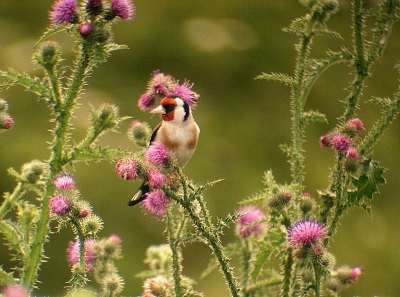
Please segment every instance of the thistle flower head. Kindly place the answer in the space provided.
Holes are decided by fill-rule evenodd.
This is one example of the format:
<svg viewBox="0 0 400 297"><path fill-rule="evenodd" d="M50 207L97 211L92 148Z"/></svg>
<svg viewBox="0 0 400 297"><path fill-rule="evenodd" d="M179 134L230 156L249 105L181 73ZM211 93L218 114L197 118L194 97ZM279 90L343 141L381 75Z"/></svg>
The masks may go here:
<svg viewBox="0 0 400 297"><path fill-rule="evenodd" d="M57 176L56 177L53 181L53 183L56 187L57 189L62 190L69 189L73 189L75 186L75 182L73 177L69 174L61 174Z"/></svg>
<svg viewBox="0 0 400 297"><path fill-rule="evenodd" d="M136 178L138 174L137 173L137 166L136 161L130 158L121 158L123 159L119 159L116 165L116 173L117 171L118 176L126 180L131 180Z"/></svg>
<svg viewBox="0 0 400 297"><path fill-rule="evenodd" d="M328 134L321 136L319 140L320 146L325 149L326 148L330 147L331 143L331 136Z"/></svg>
<svg viewBox="0 0 400 297"><path fill-rule="evenodd" d="M171 296L170 289L172 286L170 282L168 280L165 275L158 275L158 276L151 278L149 278L144 281L143 288L143 293L142 297L166 296Z"/></svg>
<svg viewBox="0 0 400 297"><path fill-rule="evenodd" d="M144 93L140 98L138 102L138 104L139 108L143 111L145 111L149 109L154 106L156 101L155 97L154 97L149 93Z"/></svg>
<svg viewBox="0 0 400 297"><path fill-rule="evenodd" d="M160 189L162 188L164 184L166 179L165 175L160 172L159 170L155 169L150 169L147 176L148 178L149 184L152 189Z"/></svg>
<svg viewBox="0 0 400 297"><path fill-rule="evenodd" d="M0 113L0 129L8 130L12 128L14 126L14 122L13 118L6 113L2 113L1 115Z"/></svg>
<svg viewBox="0 0 400 297"><path fill-rule="evenodd" d="M171 162L168 152L164 145L160 142L153 142L151 145L146 148L145 153L145 157L147 161L157 166L168 166Z"/></svg>
<svg viewBox="0 0 400 297"><path fill-rule="evenodd" d="M149 213L153 215L157 218L160 218L165 215L167 211L167 207L169 206L170 200L164 192L160 190L154 190L146 194L146 198L142 204L142 207Z"/></svg>
<svg viewBox="0 0 400 297"><path fill-rule="evenodd" d="M70 208L70 204L69 200L65 197L60 196L56 196L52 198L51 198L49 202L50 209L52 213L59 216L63 216L67 213Z"/></svg>
<svg viewBox="0 0 400 297"><path fill-rule="evenodd" d="M304 245L310 245L316 243L322 239L325 235L325 231L321 223L317 222L313 220L302 220L294 225L293 227L288 230L289 241L293 246Z"/></svg>
<svg viewBox="0 0 400 297"><path fill-rule="evenodd" d="M347 136L343 135L342 135L339 133L332 136L331 144L334 149L338 152L342 152L347 151L350 145L350 141Z"/></svg>
<svg viewBox="0 0 400 297"><path fill-rule="evenodd" d="M258 235L262 234L262 233L266 228L266 223L256 223L266 218L265 214L259 209L254 206L246 206L239 209L236 213L236 215L241 215L241 217L236 220L236 232L238 236L246 238L253 234Z"/></svg>
<svg viewBox="0 0 400 297"><path fill-rule="evenodd" d="M358 153L356 148L355 147L351 147L347 150L346 155L346 159L351 159L358 160L360 159L360 155Z"/></svg>
<svg viewBox="0 0 400 297"><path fill-rule="evenodd" d="M77 17L77 0L57 0L53 5L53 9L54 10L49 13L50 19L54 24L59 25L67 24L75 22L75 20Z"/></svg>
<svg viewBox="0 0 400 297"><path fill-rule="evenodd" d="M194 86L189 81L185 80L183 84L181 85L177 82L175 86L171 92L170 91L170 95L179 97L180 98L188 104L189 106L193 107L197 106L200 95L196 93L190 89Z"/></svg>
<svg viewBox="0 0 400 297"><path fill-rule="evenodd" d="M113 234L109 236L108 239L110 241L114 242L114 243L119 245L120 244L122 243L122 239L117 235L115 234Z"/></svg>
<svg viewBox="0 0 400 297"><path fill-rule="evenodd" d="M95 241L93 240L85 240L84 244L85 254L85 269L88 271L92 269L93 267L92 263L96 257L95 254L94 249ZM72 266L79 262L80 258L80 246L78 241L74 241L76 242L71 242L69 243L69 247L67 249L67 258L70 265L71 266Z"/></svg>
<svg viewBox="0 0 400 297"><path fill-rule="evenodd" d="M115 18L115 17L119 17L126 20L133 20L133 18L135 11L135 7L131 0L111 0L111 7L110 11L107 15L106 18L107 20L111 20Z"/></svg>
<svg viewBox="0 0 400 297"><path fill-rule="evenodd" d="M363 123L360 119L356 118L354 118L347 121L347 123L348 125L353 126L356 130L360 132L365 131L366 131L366 129L363 124Z"/></svg>

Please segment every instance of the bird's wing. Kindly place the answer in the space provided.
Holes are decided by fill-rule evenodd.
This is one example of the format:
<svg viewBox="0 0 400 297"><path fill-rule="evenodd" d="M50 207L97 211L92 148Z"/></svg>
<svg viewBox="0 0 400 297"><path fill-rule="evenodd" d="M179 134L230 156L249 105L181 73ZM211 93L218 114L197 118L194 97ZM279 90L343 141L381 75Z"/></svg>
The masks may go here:
<svg viewBox="0 0 400 297"><path fill-rule="evenodd" d="M162 125L163 122L160 122L155 128L152 133L151 138L150 136L149 146L153 141L154 143L157 134Z"/></svg>

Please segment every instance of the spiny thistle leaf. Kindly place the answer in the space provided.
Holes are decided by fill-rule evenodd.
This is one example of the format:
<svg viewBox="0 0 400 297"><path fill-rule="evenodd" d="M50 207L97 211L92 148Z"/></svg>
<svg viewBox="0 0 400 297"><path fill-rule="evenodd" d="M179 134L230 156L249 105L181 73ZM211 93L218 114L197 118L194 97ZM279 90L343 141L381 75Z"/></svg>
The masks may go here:
<svg viewBox="0 0 400 297"><path fill-rule="evenodd" d="M325 115L317 111L309 111L307 112L303 112L301 116L302 121L306 124L309 122L315 122L328 123L327 119Z"/></svg>
<svg viewBox="0 0 400 297"><path fill-rule="evenodd" d="M1 266L0 267L0 286L5 286L14 284L16 281L16 279L14 278L12 273L7 273L6 270L5 272Z"/></svg>
<svg viewBox="0 0 400 297"><path fill-rule="evenodd" d="M48 28L46 32L45 32L34 46L34 49L36 49L40 44L51 36L55 34L66 30L66 27L62 26L55 27L53 26L49 28Z"/></svg>
<svg viewBox="0 0 400 297"><path fill-rule="evenodd" d="M335 38L342 39L341 35L338 33L334 31L326 29L319 29L314 31L315 35L321 35Z"/></svg>
<svg viewBox="0 0 400 297"><path fill-rule="evenodd" d="M371 160L372 159L368 159L363 162L363 172L358 179L354 178L352 181L357 190L349 193L349 198L351 203L356 205L360 205L361 200L365 197L369 199L373 199L373 194L378 193L378 185L385 184L386 180L382 177L385 170L384 168L380 167L379 163Z"/></svg>

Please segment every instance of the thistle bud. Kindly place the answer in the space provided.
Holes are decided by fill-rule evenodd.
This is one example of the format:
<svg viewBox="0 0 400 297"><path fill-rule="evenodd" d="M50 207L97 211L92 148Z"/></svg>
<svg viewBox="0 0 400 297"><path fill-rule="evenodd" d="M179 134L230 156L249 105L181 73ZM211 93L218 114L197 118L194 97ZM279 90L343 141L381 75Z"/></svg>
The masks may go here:
<svg viewBox="0 0 400 297"><path fill-rule="evenodd" d="M268 206L272 208L280 208L286 206L290 201L292 197L292 195L289 190L285 189L280 189L274 196L270 198L268 202Z"/></svg>
<svg viewBox="0 0 400 297"><path fill-rule="evenodd" d="M4 112L5 113L0 113L0 129L7 130L11 129L14 126L14 122L13 118L6 113Z"/></svg>
<svg viewBox="0 0 400 297"><path fill-rule="evenodd" d="M348 149L347 153L346 151L345 167L346 171L350 172L351 173L355 173L358 171L359 167L359 162L360 156L357 152L356 148L352 147Z"/></svg>
<svg viewBox="0 0 400 297"><path fill-rule="evenodd" d="M24 164L21 169L21 180L25 182L28 182L34 184L41 180L44 175L47 174L47 165L44 163L38 160L33 160L32 162Z"/></svg>
<svg viewBox="0 0 400 297"><path fill-rule="evenodd" d="M93 15L94 16L99 15L101 14L103 9L102 0L88 0L87 4L86 5L86 10L89 15Z"/></svg>
<svg viewBox="0 0 400 297"><path fill-rule="evenodd" d="M101 133L107 130L110 130L114 128L118 125L120 120L119 115L119 111L118 107L113 104L105 103L100 106L98 110L91 110L92 115L92 119L91 119L93 127L95 131L95 134L99 135Z"/></svg>
<svg viewBox="0 0 400 297"><path fill-rule="evenodd" d="M137 145L141 147L146 147L151 134L151 130L148 124L147 124L137 120L133 121L129 129L128 130L128 138L132 141Z"/></svg>
<svg viewBox="0 0 400 297"><path fill-rule="evenodd" d="M93 236L103 229L103 223L102 219L98 216L94 214L90 214L90 215L83 219L83 227L85 231L85 233L91 236Z"/></svg>
<svg viewBox="0 0 400 297"><path fill-rule="evenodd" d="M172 296L170 290L172 286L172 285L164 275L160 275L153 278L146 279L144 283L143 288L144 292L143 297L162 296L168 297Z"/></svg>
<svg viewBox="0 0 400 297"><path fill-rule="evenodd" d="M93 33L94 29L93 25L92 25L89 23L83 23L79 25L78 30L81 35L81 36L85 38L89 36Z"/></svg>
<svg viewBox="0 0 400 297"><path fill-rule="evenodd" d="M124 287L124 282L122 278L117 273L113 272L106 274L102 280L101 281L101 285L105 296L118 296L122 291Z"/></svg>
<svg viewBox="0 0 400 297"><path fill-rule="evenodd" d="M0 112L6 112L8 109L8 104L6 100L2 99L0 99Z"/></svg>
<svg viewBox="0 0 400 297"><path fill-rule="evenodd" d="M47 41L43 43L43 44L39 49L34 55L34 59L35 59L37 63L46 69L51 69L59 62L60 58L60 52L57 43L52 41Z"/></svg>

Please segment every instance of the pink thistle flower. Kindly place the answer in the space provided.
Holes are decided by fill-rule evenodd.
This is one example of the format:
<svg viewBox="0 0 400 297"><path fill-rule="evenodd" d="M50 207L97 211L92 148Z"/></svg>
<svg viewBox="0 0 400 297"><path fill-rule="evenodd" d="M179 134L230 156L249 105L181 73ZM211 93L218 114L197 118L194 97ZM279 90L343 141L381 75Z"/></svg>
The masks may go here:
<svg viewBox="0 0 400 297"><path fill-rule="evenodd" d="M262 223L256 224L257 222L262 220L266 218L265 214L259 209L254 206L245 206L236 211L236 215L241 215L241 217L236 220L236 232L238 236L246 238L253 234L258 235L262 234L262 232L266 228L266 224Z"/></svg>
<svg viewBox="0 0 400 297"><path fill-rule="evenodd" d="M108 239L109 240L119 245L122 243L122 239L117 235L115 234L113 234L109 236Z"/></svg>
<svg viewBox="0 0 400 297"><path fill-rule="evenodd" d="M294 225L293 227L288 230L288 234L289 240L292 245L309 245L313 244L317 242L325 236L325 231L321 223L317 222L313 220L302 220Z"/></svg>
<svg viewBox="0 0 400 297"><path fill-rule="evenodd" d="M73 189L75 186L75 182L73 178L70 174L60 174L54 179L53 183L56 187L58 189L62 190L69 189Z"/></svg>
<svg viewBox="0 0 400 297"><path fill-rule="evenodd" d="M169 155L167 150L163 144L159 142L154 142L149 146L147 147L144 154L147 161L154 164L158 166L167 166L170 162L170 160Z"/></svg>
<svg viewBox="0 0 400 297"><path fill-rule="evenodd" d="M151 108L155 105L156 100L155 99L150 93L146 92L140 98L138 102L138 104L139 108L143 111L145 111Z"/></svg>
<svg viewBox="0 0 400 297"><path fill-rule="evenodd" d="M337 152L340 152L347 151L350 145L350 141L347 136L342 135L339 133L337 134L336 134L332 137L331 144Z"/></svg>
<svg viewBox="0 0 400 297"><path fill-rule="evenodd" d="M86 5L86 10L89 12L94 11L92 12L97 12L102 9L102 0L88 0L87 4Z"/></svg>
<svg viewBox="0 0 400 297"><path fill-rule="evenodd" d="M149 213L153 215L158 218L159 218L165 215L167 211L167 208L170 202L170 200L167 196L163 191L157 189L150 192L146 194L146 198L143 202L142 207Z"/></svg>
<svg viewBox="0 0 400 297"><path fill-rule="evenodd" d="M115 16L123 18L121 19L129 20L133 20L134 12L135 14L135 9L134 5L131 0L111 0L111 10L114 15Z"/></svg>
<svg viewBox="0 0 400 297"><path fill-rule="evenodd" d="M78 30L81 35L81 36L86 37L92 34L94 30L94 27L89 23L83 23L79 25Z"/></svg>
<svg viewBox="0 0 400 297"><path fill-rule="evenodd" d="M85 240L84 244L85 252L85 268L88 272L89 271L93 268L92 263L96 257L94 251L94 245L95 241L93 240ZM80 242L76 241L74 242L70 242L67 251L68 261L70 265L71 266L72 266L79 262L80 258L80 248L79 243Z"/></svg>
<svg viewBox="0 0 400 297"><path fill-rule="evenodd" d="M121 158L123 159L119 159L116 165L116 170L118 175L122 178L126 180L131 180L136 178L137 176L137 166L136 162L132 159L126 158Z"/></svg>
<svg viewBox="0 0 400 297"><path fill-rule="evenodd" d="M7 130L11 129L14 125L14 121L12 117L8 116L4 116L6 117L0 117L0 129L4 129Z"/></svg>
<svg viewBox="0 0 400 297"><path fill-rule="evenodd" d="M321 136L319 140L320 146L325 149L326 148L330 147L331 143L331 136L328 134Z"/></svg>
<svg viewBox="0 0 400 297"><path fill-rule="evenodd" d="M347 151L346 155L346 159L351 159L358 160L360 159L360 155L358 153L356 148L352 147L350 147Z"/></svg>
<svg viewBox="0 0 400 297"><path fill-rule="evenodd" d="M189 106L193 107L197 106L200 95L191 90L191 89L193 85L189 81L185 81L182 85L179 85L179 83L176 84L174 88L170 93L170 95L175 96L180 98L188 104Z"/></svg>
<svg viewBox="0 0 400 297"><path fill-rule="evenodd" d="M350 273L350 276L353 283L357 282L359 277L363 274L363 268L361 267L356 267L352 269Z"/></svg>
<svg viewBox="0 0 400 297"><path fill-rule="evenodd" d="M21 286L17 285L12 285L14 286L8 286L4 288L3 293L5 297L28 297L29 295L29 293L27 289Z"/></svg>
<svg viewBox="0 0 400 297"><path fill-rule="evenodd" d="M147 175L150 187L154 189L161 189L163 186L165 182L166 178L164 174L162 174L159 170L155 169L150 169L149 173Z"/></svg>
<svg viewBox="0 0 400 297"><path fill-rule="evenodd" d="M68 199L64 197L58 196L54 196L56 197L51 198L49 202L49 206L52 213L57 215L60 216L64 216L68 211L70 207Z"/></svg>
<svg viewBox="0 0 400 297"><path fill-rule="evenodd" d="M80 218L84 218L88 216L90 212L88 211L90 210L85 209L81 209L79 212L79 216Z"/></svg>
<svg viewBox="0 0 400 297"><path fill-rule="evenodd" d="M49 15L52 22L58 25L73 23L75 20L77 16L77 1L75 0L57 0L53 5L53 11L50 12Z"/></svg>
<svg viewBox="0 0 400 297"><path fill-rule="evenodd" d="M366 131L366 129L363 124L361 120L357 118L353 118L353 119L348 120L347 124L354 127L357 131L362 132L362 131Z"/></svg>

